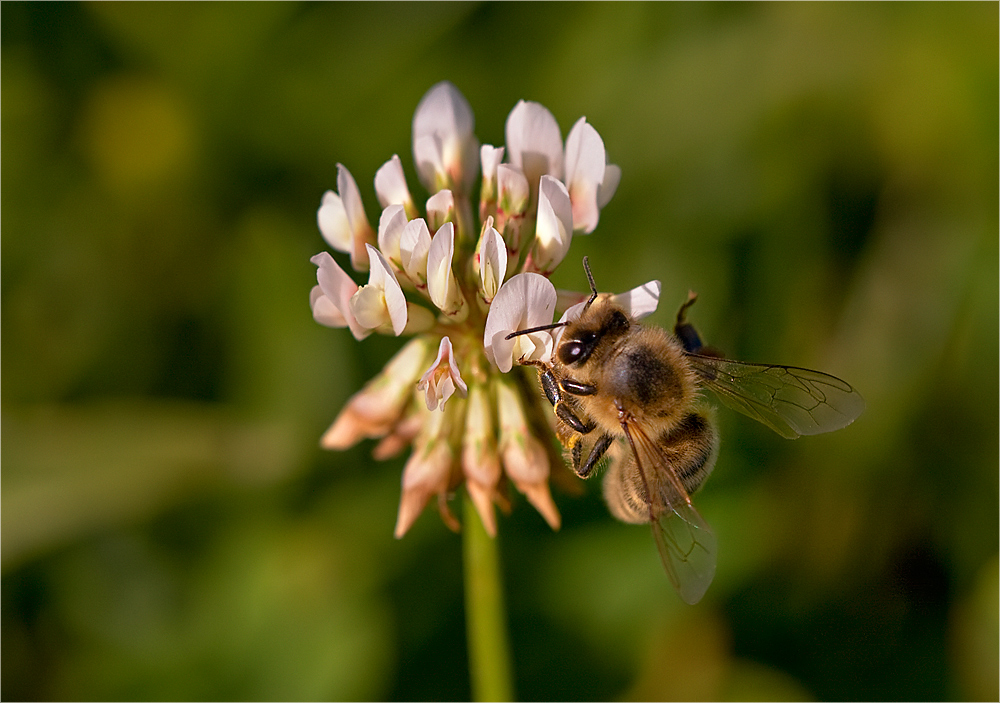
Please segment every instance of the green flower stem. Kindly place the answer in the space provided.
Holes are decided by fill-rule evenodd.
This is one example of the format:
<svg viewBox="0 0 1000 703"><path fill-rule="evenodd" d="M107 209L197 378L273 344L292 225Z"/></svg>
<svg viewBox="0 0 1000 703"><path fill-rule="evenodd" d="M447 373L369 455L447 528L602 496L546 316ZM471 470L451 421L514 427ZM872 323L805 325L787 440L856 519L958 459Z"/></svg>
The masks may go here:
<svg viewBox="0 0 1000 703"><path fill-rule="evenodd" d="M463 538L466 615L470 673L473 701L512 701L514 695L499 556L498 543L487 534L471 499L464 495Z"/></svg>

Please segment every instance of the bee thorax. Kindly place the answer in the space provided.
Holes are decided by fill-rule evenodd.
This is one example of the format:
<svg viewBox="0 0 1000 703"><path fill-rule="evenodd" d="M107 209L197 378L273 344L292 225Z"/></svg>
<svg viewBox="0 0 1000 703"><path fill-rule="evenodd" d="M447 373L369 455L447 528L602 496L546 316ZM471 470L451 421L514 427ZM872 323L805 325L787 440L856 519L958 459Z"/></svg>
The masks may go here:
<svg viewBox="0 0 1000 703"><path fill-rule="evenodd" d="M619 411L625 413L638 420L656 425L676 419L679 413L689 405L694 393L694 386L685 366L677 363L660 349L645 345L633 345L624 350L613 359L603 378L605 392L615 399L615 404Z"/></svg>

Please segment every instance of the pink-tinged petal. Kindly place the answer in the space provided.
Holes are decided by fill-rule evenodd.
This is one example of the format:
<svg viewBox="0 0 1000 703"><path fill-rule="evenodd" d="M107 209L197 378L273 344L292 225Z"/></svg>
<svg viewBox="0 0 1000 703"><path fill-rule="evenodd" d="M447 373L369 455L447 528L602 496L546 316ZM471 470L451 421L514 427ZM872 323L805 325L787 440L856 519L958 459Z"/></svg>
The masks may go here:
<svg viewBox="0 0 1000 703"><path fill-rule="evenodd" d="M469 389L461 458L462 471L466 479L466 487L487 532L492 536L496 536L496 522L493 505L497 497L496 489L501 476L500 460L496 443L496 436L488 391L483 385L475 384Z"/></svg>
<svg viewBox="0 0 1000 703"><path fill-rule="evenodd" d="M407 186L401 161L397 154L376 171L374 182L376 193L380 204L384 209L390 205L403 205L410 217L416 216L417 210Z"/></svg>
<svg viewBox="0 0 1000 703"><path fill-rule="evenodd" d="M506 276L507 264L507 247L494 226L487 226L483 234L479 248L479 270L480 292L485 302L490 303L495 297Z"/></svg>
<svg viewBox="0 0 1000 703"><path fill-rule="evenodd" d="M456 321L462 321L468 313L468 306L460 289L452 268L454 253L454 224L450 222L443 225L432 237L427 260L427 291L433 303Z"/></svg>
<svg viewBox="0 0 1000 703"><path fill-rule="evenodd" d="M322 252L309 259L318 267L317 274L317 280L324 296L334 305L344 318L354 337L359 340L363 339L371 332L358 323L350 309L350 300L358 289L357 285L336 262L328 252Z"/></svg>
<svg viewBox="0 0 1000 703"><path fill-rule="evenodd" d="M417 389L425 391L425 397L428 410L444 409L445 404L451 395L457 391L464 397L467 393L467 386L462 378L454 358L452 344L449 337L443 336L440 344L437 357L430 367L423 375L417 385Z"/></svg>
<svg viewBox="0 0 1000 703"><path fill-rule="evenodd" d="M322 235L331 248L346 253L351 253L353 244L353 234L341 197L329 189L324 193L320 207L317 212L317 222Z"/></svg>
<svg viewBox="0 0 1000 703"><path fill-rule="evenodd" d="M548 279L536 273L522 273L514 276L501 286L490 307L485 326L484 339L484 350L489 361L505 373L510 371L514 363L523 356L527 359L545 359L551 351L551 336L545 332L520 335L511 339L505 339L511 332L551 324L557 296L554 287Z"/></svg>
<svg viewBox="0 0 1000 703"><path fill-rule="evenodd" d="M379 251L370 245L366 245L372 264L369 282L370 286L381 288L384 292L385 305L390 319L393 332L397 337L401 334L406 325L407 317L407 303L403 292L389 263Z"/></svg>
<svg viewBox="0 0 1000 703"><path fill-rule="evenodd" d="M404 470L402 485L403 490L395 533L396 538L402 537L416 519L431 497L437 495L437 505L443 521L449 529L458 530L460 526L448 508L447 501L448 491L454 488L460 476L458 460L459 448L458 433L462 426L465 413L465 400L456 398L443 413L426 413L424 423L414 444L414 450Z"/></svg>
<svg viewBox="0 0 1000 703"><path fill-rule="evenodd" d="M436 193L428 199L426 206L429 230L435 232L447 222L454 221L455 202L453 192L447 188Z"/></svg>
<svg viewBox="0 0 1000 703"><path fill-rule="evenodd" d="M398 243L402 262L402 268L413 283L420 289L426 289L427 277L427 261L431 240L427 225L423 218L417 218L407 223L403 229Z"/></svg>
<svg viewBox="0 0 1000 703"><path fill-rule="evenodd" d="M531 234L526 222L526 213L528 209L531 195L527 179L518 167L508 164L502 164L497 168L498 198L496 212L496 229L501 233L511 257L517 257L526 236Z"/></svg>
<svg viewBox="0 0 1000 703"><path fill-rule="evenodd" d="M635 319L640 319L653 313L657 308L661 290L661 284L659 280L654 280L623 293L612 296L611 300L625 310L626 314Z"/></svg>
<svg viewBox="0 0 1000 703"><path fill-rule="evenodd" d="M421 182L432 193L444 188L456 189L464 195L468 193L477 171L479 154L478 142L474 133L474 118L471 108L462 93L450 82L444 81L432 87L423 97L417 107L413 121L413 141L415 162Z"/></svg>
<svg viewBox="0 0 1000 703"><path fill-rule="evenodd" d="M417 337L406 344L386 365L382 370L351 398L321 440L321 446L326 449L346 449L361 439L385 436L396 426L413 395L415 384L433 353L433 341L423 337Z"/></svg>
<svg viewBox="0 0 1000 703"><path fill-rule="evenodd" d="M542 515L553 529L559 529L561 520L548 488L548 480L550 469L548 455L544 447L534 436L527 424L522 404L516 389L510 384L502 380L495 383L500 430L499 450L506 474L516 486Z"/></svg>
<svg viewBox="0 0 1000 703"><path fill-rule="evenodd" d="M619 166L612 164L608 164L605 168L605 173L601 184L598 189L597 199L599 208L603 209L611 199L615 193L620 182L621 176L621 170Z"/></svg>
<svg viewBox="0 0 1000 703"><path fill-rule="evenodd" d="M590 233L596 228L599 218L598 189L605 176L606 156L604 144L596 130L582 116L574 126L567 138L566 149L566 182L572 203L574 230Z"/></svg>
<svg viewBox="0 0 1000 703"><path fill-rule="evenodd" d="M348 220L352 231L352 247L350 252L352 265L356 270L366 270L369 265L365 245L375 243L375 233L368 221L358 187L353 177L345 166L337 163L338 173L338 191Z"/></svg>
<svg viewBox="0 0 1000 703"><path fill-rule="evenodd" d="M408 224L404 206L397 204L391 204L384 209L380 217L378 233L378 247L390 262L402 268L400 248L400 240L404 227Z"/></svg>
<svg viewBox="0 0 1000 703"><path fill-rule="evenodd" d="M547 275L555 269L568 252L572 237L573 227L573 212L569 194L562 182L550 176L542 176L540 184L540 192L534 245L532 249L530 266L534 270Z"/></svg>
<svg viewBox="0 0 1000 703"><path fill-rule="evenodd" d="M563 174L563 150L561 133L557 122L552 114L543 106L538 103L520 100L509 115L505 127L506 153L511 163L519 167L527 178L532 189L536 189L540 175L547 174L560 179Z"/></svg>
<svg viewBox="0 0 1000 703"><path fill-rule="evenodd" d="M420 406L413 405L414 410L408 415L395 424L389 433L383 437L372 451L372 457L379 462L395 457L411 444L426 420L426 413L420 411Z"/></svg>
<svg viewBox="0 0 1000 703"><path fill-rule="evenodd" d="M312 288L310 295L310 304L314 318L320 324L333 328L342 328L347 326L347 320L334 304L327 296L323 294L321 286L317 285Z"/></svg>

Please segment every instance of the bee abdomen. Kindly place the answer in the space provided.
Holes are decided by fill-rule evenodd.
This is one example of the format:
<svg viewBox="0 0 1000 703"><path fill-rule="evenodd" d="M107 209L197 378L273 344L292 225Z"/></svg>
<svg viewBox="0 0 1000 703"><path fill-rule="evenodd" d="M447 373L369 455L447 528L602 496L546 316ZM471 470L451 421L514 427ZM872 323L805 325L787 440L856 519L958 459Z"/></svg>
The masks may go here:
<svg viewBox="0 0 1000 703"><path fill-rule="evenodd" d="M703 410L688 413L678 425L668 432L663 433L658 442L688 494L693 494L701 487L712 471L717 455L719 439L714 423L708 412Z"/></svg>
<svg viewBox="0 0 1000 703"><path fill-rule="evenodd" d="M697 410L687 414L674 428L661 434L656 441L659 457L643 457L643 466L647 483L654 494L654 504L652 510L643 480L634 457L628 455L624 460L615 462L606 474L604 482L604 495L610 511L618 519L627 523L637 524L650 522L652 517L670 508L671 495L677 492L667 490L665 485L670 479L664 472L673 471L689 496L697 491L709 476L716 460L719 438L712 418L706 410ZM654 460L659 461L660 465L654 465Z"/></svg>

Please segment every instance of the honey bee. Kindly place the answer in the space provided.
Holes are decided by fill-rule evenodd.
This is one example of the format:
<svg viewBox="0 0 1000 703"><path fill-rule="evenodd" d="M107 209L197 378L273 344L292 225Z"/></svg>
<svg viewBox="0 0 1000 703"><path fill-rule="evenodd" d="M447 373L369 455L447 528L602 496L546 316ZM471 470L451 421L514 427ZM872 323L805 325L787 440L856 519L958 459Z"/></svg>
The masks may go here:
<svg viewBox="0 0 1000 703"><path fill-rule="evenodd" d="M674 588L686 603L698 603L715 575L717 539L690 499L704 483L714 466L720 442L712 408L703 401L701 390L708 387L725 405L758 420L788 439L845 428L864 411L864 399L848 383L825 373L796 367L749 363L726 359L704 346L694 327L686 321L686 313L697 297L692 292L677 314L673 335L661 328L642 325L609 295L598 293L586 256L583 263L592 293L578 316L551 325L516 331L507 337L563 327L549 362L524 360L520 363L538 367L541 389L555 410L557 435L576 474L585 479L600 465L608 464L602 489L611 514L629 524L650 524L663 565Z"/></svg>

